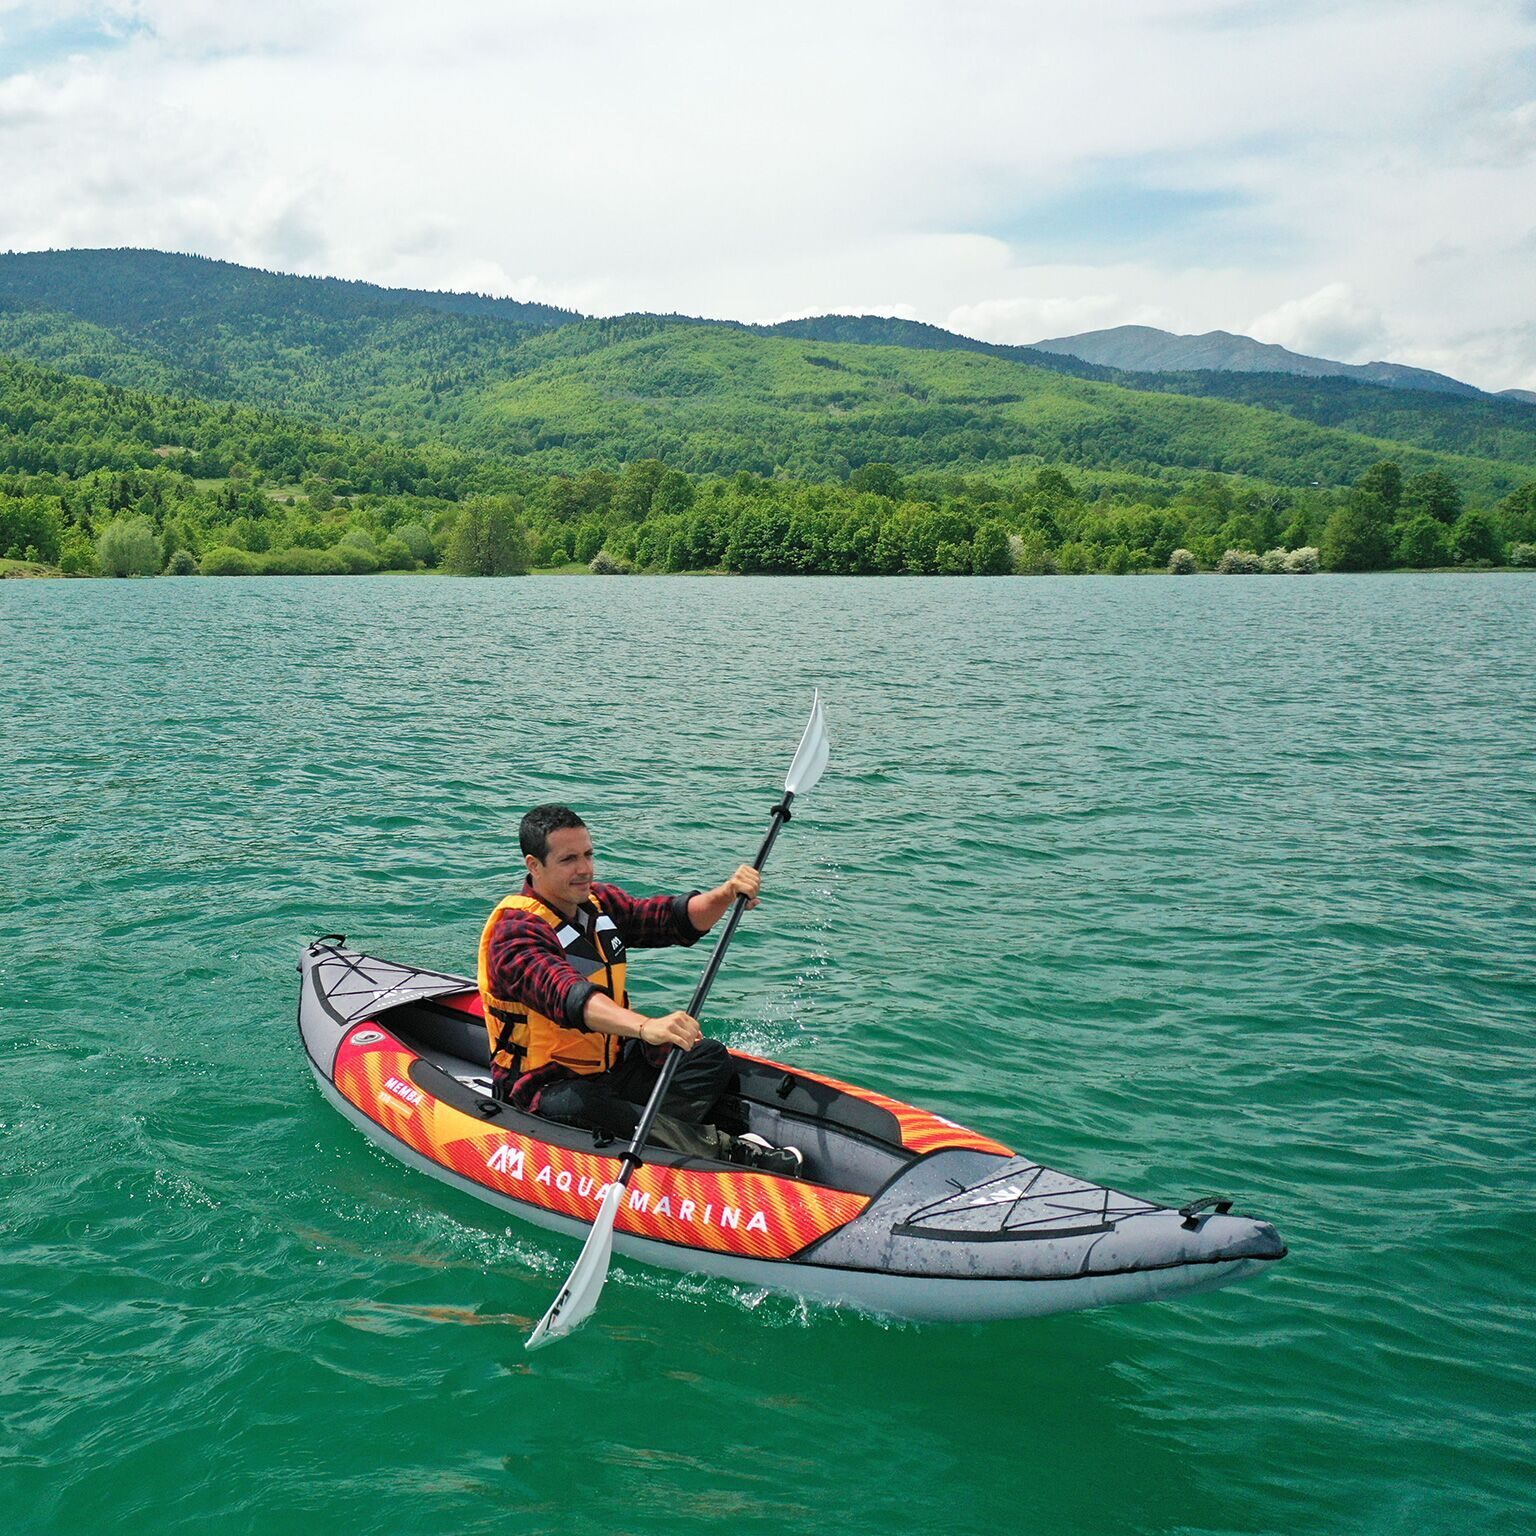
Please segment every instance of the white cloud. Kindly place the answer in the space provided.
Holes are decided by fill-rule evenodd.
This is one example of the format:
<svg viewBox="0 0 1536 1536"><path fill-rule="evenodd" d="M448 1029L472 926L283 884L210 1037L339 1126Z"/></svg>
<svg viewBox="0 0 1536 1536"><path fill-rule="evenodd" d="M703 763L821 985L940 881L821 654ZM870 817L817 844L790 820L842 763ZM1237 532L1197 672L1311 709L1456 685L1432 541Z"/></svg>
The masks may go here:
<svg viewBox="0 0 1536 1536"><path fill-rule="evenodd" d="M1348 283L1328 283L1306 297L1290 300L1261 315L1246 328L1248 334L1262 341L1279 344L1294 351L1349 362L1379 361L1379 350L1388 338L1382 315L1358 300Z"/></svg>
<svg viewBox="0 0 1536 1536"><path fill-rule="evenodd" d="M1115 294L1086 293L984 301L958 306L950 312L944 323L947 329L982 340L1021 345L1121 325L1140 324L1166 328L1178 318L1161 306L1138 305Z"/></svg>
<svg viewBox="0 0 1536 1536"><path fill-rule="evenodd" d="M1516 167L1526 165L1536 158L1536 100L1532 100L1482 123L1476 142L1485 163L1496 166Z"/></svg>
<svg viewBox="0 0 1536 1536"><path fill-rule="evenodd" d="M117 30L120 44L38 60L0 82L0 246L151 245L276 267L427 287L468 286L608 313L641 307L737 318L857 310L904 314L1007 342L1126 322L1190 331L1243 328L1251 316L1318 351L1346 344L1462 374L1493 387L1528 382L1536 367L1527 318L1536 157L1531 151L1535 18L1519 0L1356 0L1340 6L1255 6L1234 0L1104 0L1093 8L985 0L954 8L929 0L786 0L772 8L722 7L697 0L445 0L426 8L403 1L273 0L257 8L194 0L8 6L0 0L0 76L7 75L5 40L56 19ZM1104 184L1134 187L1208 210L1170 239L1146 239L1080 194ZM1013 244L1043 203L1087 221L1080 239Z"/></svg>

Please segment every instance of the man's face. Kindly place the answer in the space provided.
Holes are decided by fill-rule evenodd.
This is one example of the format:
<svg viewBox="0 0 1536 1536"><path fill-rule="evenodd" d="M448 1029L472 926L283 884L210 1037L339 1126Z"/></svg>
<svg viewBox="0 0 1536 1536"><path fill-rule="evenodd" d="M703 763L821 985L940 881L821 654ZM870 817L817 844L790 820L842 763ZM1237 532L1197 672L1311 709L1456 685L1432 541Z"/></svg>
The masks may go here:
<svg viewBox="0 0 1536 1536"><path fill-rule="evenodd" d="M536 890L557 905L573 909L589 897L594 871L594 849L588 830L584 828L562 828L550 833L546 860L541 861L532 855L525 856L525 861Z"/></svg>

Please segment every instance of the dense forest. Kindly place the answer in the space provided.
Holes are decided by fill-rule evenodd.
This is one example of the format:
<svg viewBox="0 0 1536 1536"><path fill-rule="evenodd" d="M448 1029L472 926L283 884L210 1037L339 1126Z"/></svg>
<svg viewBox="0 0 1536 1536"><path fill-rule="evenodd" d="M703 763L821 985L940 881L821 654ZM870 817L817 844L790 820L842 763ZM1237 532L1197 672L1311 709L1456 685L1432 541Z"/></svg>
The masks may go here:
<svg viewBox="0 0 1536 1536"><path fill-rule="evenodd" d="M1536 538L1536 479L1488 509L1471 502L1440 469L1407 474L1392 460L1369 466L1350 489L1292 488L1208 474L1173 483L1081 479L1048 465L1024 477L902 472L891 464L865 464L841 481L804 481L749 473L692 476L653 458L563 476L439 446L403 447L257 410L139 393L0 358L0 557L75 574L353 573L440 568L491 574L570 565L608 570L972 574L1167 570L1184 554L1190 568L1262 569L1265 554L1316 548L1326 566L1343 569L1526 561Z"/></svg>
<svg viewBox="0 0 1536 1536"><path fill-rule="evenodd" d="M1180 394L1249 404L1301 420L1373 438L1389 439L1431 451L1536 464L1536 420L1528 403L1506 397L1418 390L1408 399L1400 398L1400 391L1346 377L1318 378L1292 374L1202 370L1147 372L1108 367L1040 349L981 342L917 322L862 316L824 316L760 327L764 334L928 350L967 350L1140 391Z"/></svg>
<svg viewBox="0 0 1536 1536"><path fill-rule="evenodd" d="M221 263L141 252L62 252L0 259L0 557L13 567L111 574L566 569L961 574L1209 569L1269 571L1527 563L1536 529L1536 413L1517 403L1400 393L1347 380L1197 374L1127 390L1096 367L1036 367L1025 349L946 344L936 328L844 317L759 329L657 315L593 321L538 305L259 273Z"/></svg>
<svg viewBox="0 0 1536 1536"><path fill-rule="evenodd" d="M1237 402L1379 440L1391 440L1442 453L1536 465L1536 408L1519 400L1390 389L1345 378L1306 378L1293 375L1201 371L1187 373L1124 375L1138 389L1169 392Z"/></svg>
<svg viewBox="0 0 1536 1536"><path fill-rule="evenodd" d="M1536 470L1536 424L1522 441L1528 460L1501 461L1442 453L1311 424L1277 411L1157 392L1135 392L969 352L805 343L717 328L627 321L588 322L533 336L522 347L526 370L484 391L462 420L456 440L563 472L594 464L612 468L635 457L658 457L689 472L713 473L742 468L765 475L842 479L865 463L888 462L904 472L939 467L1023 479L1043 465L1121 472L1182 483L1201 472L1241 475L1287 486L1344 486L1389 452L1411 473L1439 467L1469 493L1491 501L1509 493Z"/></svg>

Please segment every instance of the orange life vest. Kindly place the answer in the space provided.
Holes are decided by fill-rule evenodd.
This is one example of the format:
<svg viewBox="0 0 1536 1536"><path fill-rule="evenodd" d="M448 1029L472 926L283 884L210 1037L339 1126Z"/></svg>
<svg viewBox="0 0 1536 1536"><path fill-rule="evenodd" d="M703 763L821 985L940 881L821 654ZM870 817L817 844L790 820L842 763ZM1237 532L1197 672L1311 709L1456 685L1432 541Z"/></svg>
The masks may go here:
<svg viewBox="0 0 1536 1536"><path fill-rule="evenodd" d="M572 922L533 895L520 893L501 900L486 923L479 947L477 976L494 1065L514 1074L530 1071L553 1061L581 1075L605 1071L615 1063L624 1040L604 1033L571 1028L534 1010L527 1002L499 997L490 989L489 952L492 934L503 913L513 909L531 912L551 926L568 962L601 992L627 1007L625 948L614 923L594 895L583 908L586 923Z"/></svg>

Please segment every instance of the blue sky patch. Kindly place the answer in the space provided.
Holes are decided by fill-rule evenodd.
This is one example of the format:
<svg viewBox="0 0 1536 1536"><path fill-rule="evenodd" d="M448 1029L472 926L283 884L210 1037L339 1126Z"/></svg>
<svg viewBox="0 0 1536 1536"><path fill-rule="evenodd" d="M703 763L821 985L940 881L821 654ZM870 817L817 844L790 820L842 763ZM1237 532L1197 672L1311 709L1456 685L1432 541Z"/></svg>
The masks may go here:
<svg viewBox="0 0 1536 1536"><path fill-rule="evenodd" d="M71 56L123 46L132 38L149 29L136 25L109 24L99 17L76 15L64 20L51 19L45 12L22 10L0 16L0 78L46 68Z"/></svg>
<svg viewBox="0 0 1536 1536"><path fill-rule="evenodd" d="M1034 262L1091 259L1097 262L1148 255L1191 262L1210 255L1213 248L1230 255L1235 247L1247 246L1260 235L1252 219L1253 205L1247 196L1235 190L1155 187L1128 176L1091 176L1076 186L1016 205L1005 219L988 221L977 231L1005 241L1022 257ZM1265 245L1274 240L1273 230L1263 235Z"/></svg>

